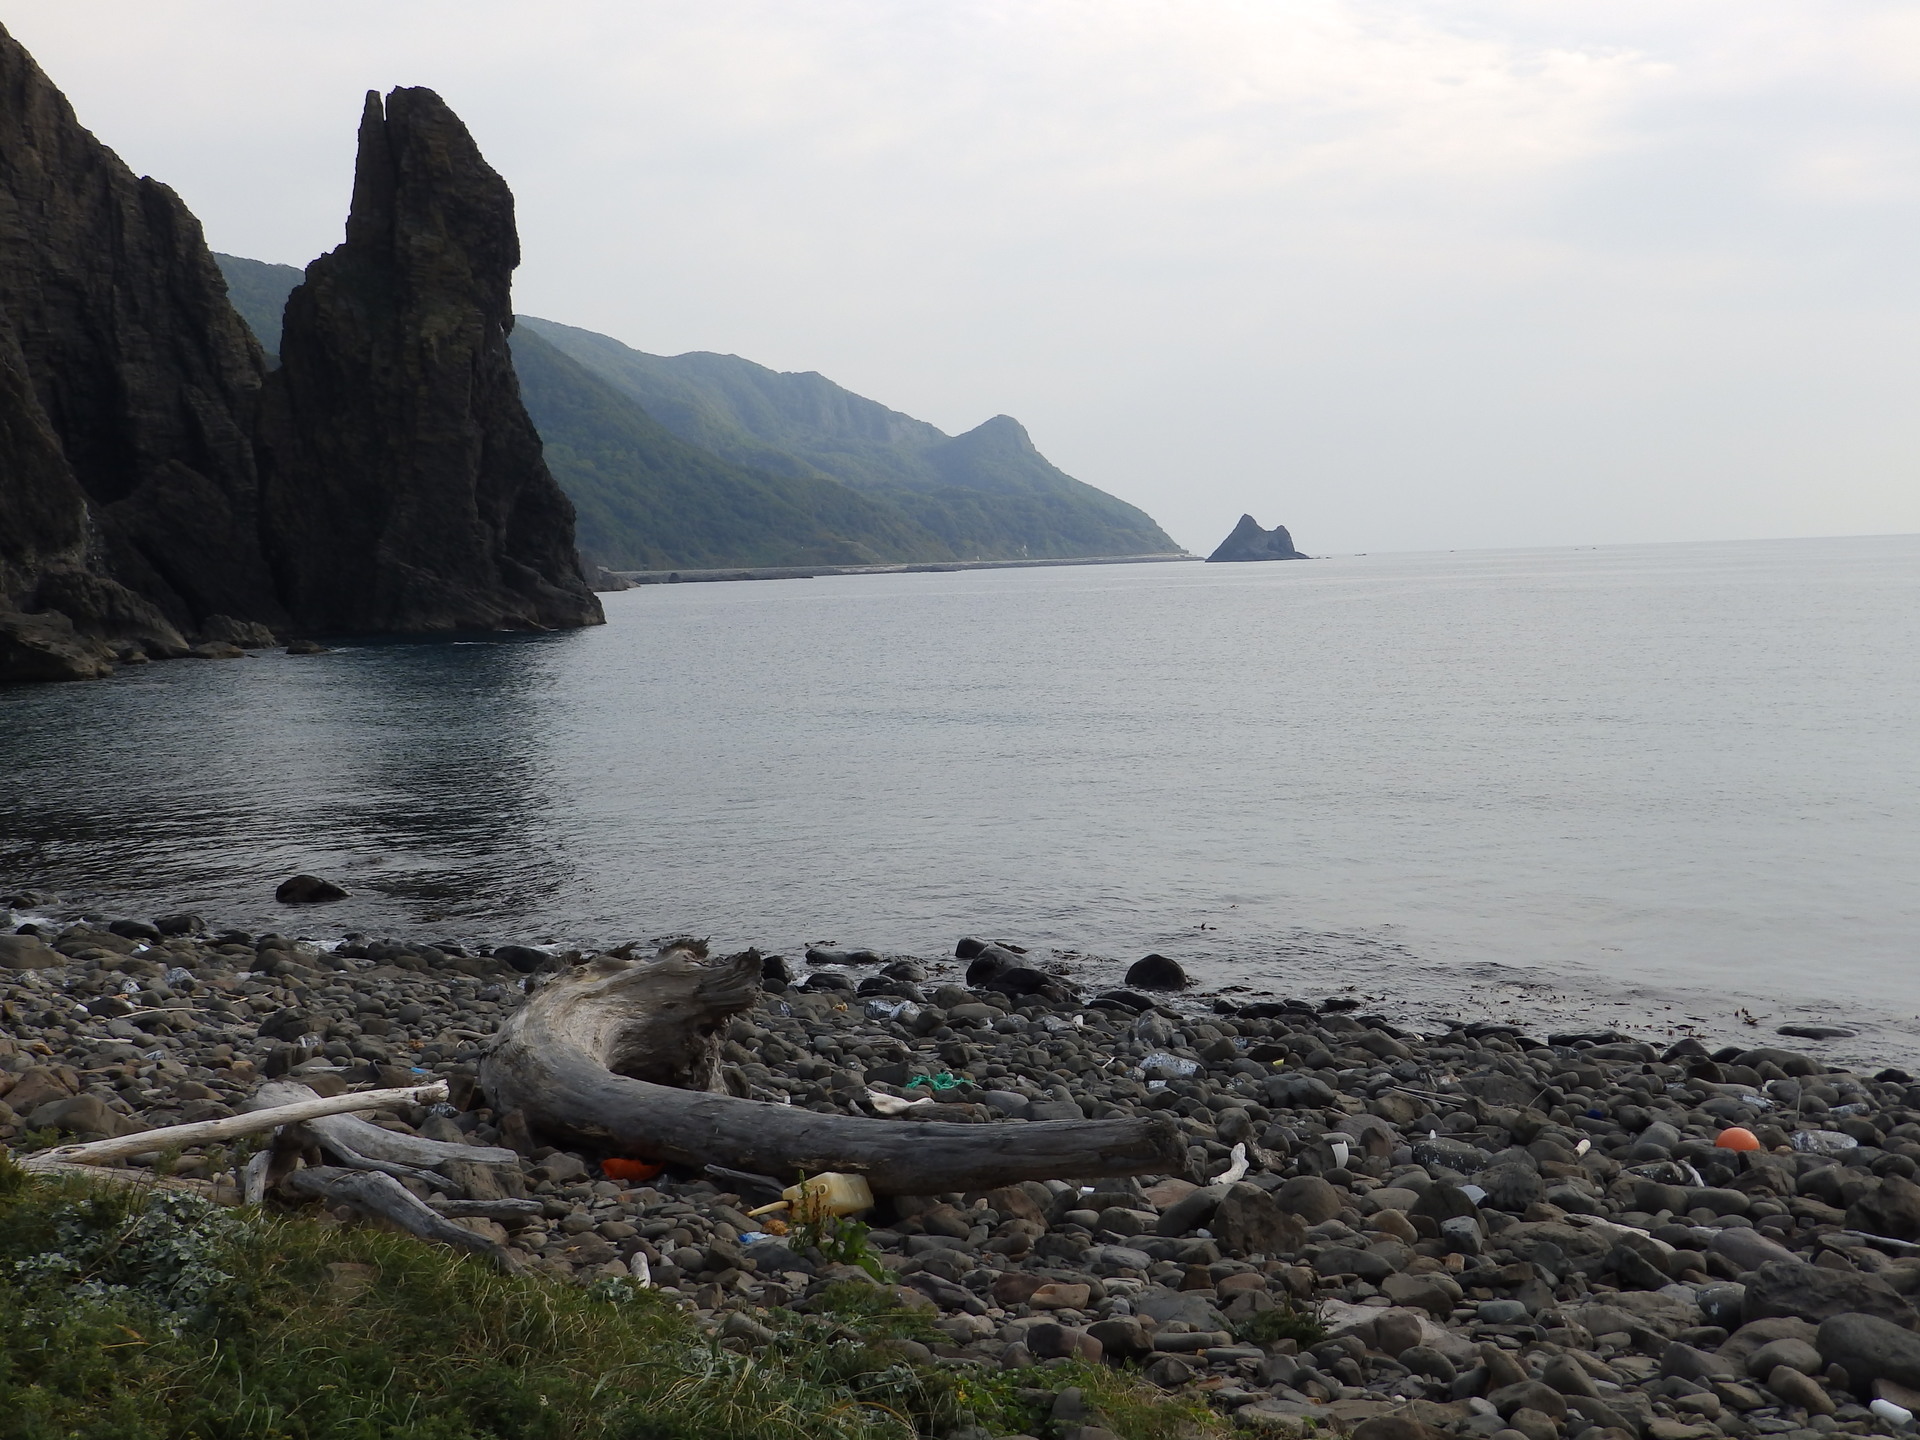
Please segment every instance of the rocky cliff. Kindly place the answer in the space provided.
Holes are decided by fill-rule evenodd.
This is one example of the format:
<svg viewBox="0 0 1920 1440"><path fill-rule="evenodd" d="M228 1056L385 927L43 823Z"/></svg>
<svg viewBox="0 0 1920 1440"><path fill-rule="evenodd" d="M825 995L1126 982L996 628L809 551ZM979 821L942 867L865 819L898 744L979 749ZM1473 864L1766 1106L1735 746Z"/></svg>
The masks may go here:
<svg viewBox="0 0 1920 1440"><path fill-rule="evenodd" d="M1295 549L1288 530L1283 525L1264 530L1251 515L1243 514L1235 529L1208 558L1209 563L1304 559L1311 558Z"/></svg>
<svg viewBox="0 0 1920 1440"><path fill-rule="evenodd" d="M415 88L368 95L361 124L352 207L344 245L312 263L286 304L278 369L269 377L260 431L267 546L289 607L312 629L345 632L564 627L598 623L603 616L574 555L574 509L549 472L521 399L509 349L511 272L520 259L511 192L484 160L463 124L433 91Z"/></svg>
<svg viewBox="0 0 1920 1440"><path fill-rule="evenodd" d="M517 253L510 197L452 114L429 91L398 91L399 123L369 111L349 240L303 288L300 364L270 396L261 349L233 307L194 217L168 187L134 174L87 130L25 50L0 27L0 679L84 678L105 673L117 657L181 655L192 638L266 640L271 632L528 628L591 623L601 618L572 550L570 508L546 472L506 361L507 287Z"/></svg>
<svg viewBox="0 0 1920 1440"><path fill-rule="evenodd" d="M249 430L263 371L258 345L232 310L196 220L167 186L134 174L79 124L70 106L21 46L0 28L0 462L0 612L0 674L37 678L103 673L117 645L177 654L185 629L216 613L286 622L253 536L257 488Z"/></svg>

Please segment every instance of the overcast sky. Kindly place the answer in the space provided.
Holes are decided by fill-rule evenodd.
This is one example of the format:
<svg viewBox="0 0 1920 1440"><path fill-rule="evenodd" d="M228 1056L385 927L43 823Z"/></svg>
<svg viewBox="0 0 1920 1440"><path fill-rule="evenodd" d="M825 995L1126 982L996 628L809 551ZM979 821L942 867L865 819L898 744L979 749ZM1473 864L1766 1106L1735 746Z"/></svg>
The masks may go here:
<svg viewBox="0 0 1920 1440"><path fill-rule="evenodd" d="M1009 412L1066 471L1145 507L1187 547L1210 550L1245 509L1313 551L1401 550L1920 531L1920 128L1920 6L1876 0L1406 0L567 0L0 0L0 16L127 163L178 188L219 250L300 265L340 241L363 91L424 84L449 100L516 192L525 252L516 307L663 353L712 349L831 379L953 432Z"/></svg>

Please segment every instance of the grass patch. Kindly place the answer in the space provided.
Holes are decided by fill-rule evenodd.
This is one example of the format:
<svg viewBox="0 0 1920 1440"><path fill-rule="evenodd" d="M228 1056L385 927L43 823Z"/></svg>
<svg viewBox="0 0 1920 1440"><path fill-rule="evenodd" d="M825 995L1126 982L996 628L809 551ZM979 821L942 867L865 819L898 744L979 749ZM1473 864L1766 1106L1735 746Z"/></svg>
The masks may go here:
<svg viewBox="0 0 1920 1440"><path fill-rule="evenodd" d="M982 1372L959 1381L963 1407L995 1435L1022 1434L1043 1437L1058 1433L1050 1415L1057 1396L1068 1388L1079 1389L1086 1407L1100 1417L1098 1422L1126 1440L1203 1440L1225 1434L1229 1427L1200 1403L1174 1400L1127 1373L1079 1361L1040 1368Z"/></svg>
<svg viewBox="0 0 1920 1440"><path fill-rule="evenodd" d="M1256 1313L1234 1327L1235 1338L1246 1344L1267 1344L1289 1339L1296 1341L1303 1351L1326 1340L1328 1332L1315 1311L1300 1309L1290 1303Z"/></svg>
<svg viewBox="0 0 1920 1440"><path fill-rule="evenodd" d="M909 1440L979 1423L993 1433L1048 1434L1022 1392L1080 1384L1126 1440L1173 1440L1202 1424L1198 1415L1097 1366L1006 1373L915 1363L909 1340L940 1339L927 1318L868 1286L835 1287L802 1314L779 1310L760 1317L773 1339L717 1341L672 1301L618 1280L582 1287L500 1275L475 1259L383 1231L218 1209L189 1196L27 1176L0 1159L0 1440L564 1440Z"/></svg>

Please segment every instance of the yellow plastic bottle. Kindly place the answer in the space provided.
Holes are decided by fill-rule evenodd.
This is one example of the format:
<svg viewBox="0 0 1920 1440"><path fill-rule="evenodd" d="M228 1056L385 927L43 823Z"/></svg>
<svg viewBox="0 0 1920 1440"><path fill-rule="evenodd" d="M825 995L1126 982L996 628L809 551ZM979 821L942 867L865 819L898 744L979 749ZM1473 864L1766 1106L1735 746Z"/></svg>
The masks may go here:
<svg viewBox="0 0 1920 1440"><path fill-rule="evenodd" d="M862 1175L824 1171L784 1190L782 1200L749 1212L752 1217L798 1206L803 1199L821 1215L844 1216L857 1214L873 1207L875 1198L866 1179Z"/></svg>

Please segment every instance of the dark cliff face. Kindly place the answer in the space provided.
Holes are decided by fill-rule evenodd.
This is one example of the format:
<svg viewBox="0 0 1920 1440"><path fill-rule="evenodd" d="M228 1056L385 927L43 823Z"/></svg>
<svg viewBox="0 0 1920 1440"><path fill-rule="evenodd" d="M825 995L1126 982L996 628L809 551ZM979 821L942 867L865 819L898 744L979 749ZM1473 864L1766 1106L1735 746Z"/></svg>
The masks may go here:
<svg viewBox="0 0 1920 1440"><path fill-rule="evenodd" d="M79 124L68 103L16 40L0 31L0 427L0 610L63 611L81 635L132 641L165 652L182 644L178 632L217 612L283 620L254 536L256 484L249 428L263 369L258 345L225 301L225 287L193 217L169 188L134 174Z"/></svg>
<svg viewBox="0 0 1920 1440"><path fill-rule="evenodd" d="M1208 558L1209 562L1241 562L1301 559L1311 558L1296 550L1286 527L1278 525L1269 531L1262 528L1251 515L1243 514L1235 529Z"/></svg>
<svg viewBox="0 0 1920 1440"><path fill-rule="evenodd" d="M69 104L22 48L0 27L0 680L82 678L107 673L117 655L177 656L192 636L555 627L601 621L573 549L572 510L542 463L539 442L521 407L506 345L511 272L518 259L511 196L456 119L431 91L395 91L389 113L369 102L347 244L312 267L288 325L289 360L268 392L262 350L234 308L196 220L169 188L133 172L79 124Z"/></svg>
<svg viewBox="0 0 1920 1440"><path fill-rule="evenodd" d="M369 93L361 126L353 200L345 244L312 264L286 304L279 369L268 378L259 432L267 548L288 607L308 629L353 633L570 627L603 619L574 552L572 505L549 473L521 399L509 349L511 274L519 259L512 196L451 110L429 89L396 89L384 101Z"/></svg>

